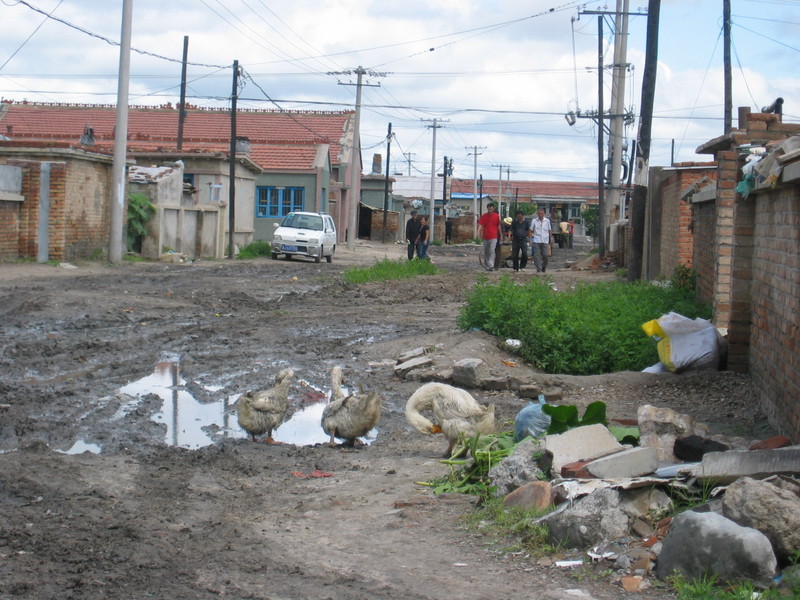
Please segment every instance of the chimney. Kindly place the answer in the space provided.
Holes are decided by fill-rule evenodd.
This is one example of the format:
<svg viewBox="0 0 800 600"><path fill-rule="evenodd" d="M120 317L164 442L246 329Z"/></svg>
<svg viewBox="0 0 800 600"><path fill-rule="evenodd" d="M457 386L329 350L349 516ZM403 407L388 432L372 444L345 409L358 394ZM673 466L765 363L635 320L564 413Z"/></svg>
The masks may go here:
<svg viewBox="0 0 800 600"><path fill-rule="evenodd" d="M86 125L84 130L79 142L82 145L92 146L95 145L95 139L94 134L93 127Z"/></svg>
<svg viewBox="0 0 800 600"><path fill-rule="evenodd" d="M372 174L378 175L382 173L382 155L378 153L373 155L372 170Z"/></svg>
<svg viewBox="0 0 800 600"><path fill-rule="evenodd" d="M249 156L250 152L250 142L249 138L245 137L237 137L235 143L235 152L244 154Z"/></svg>

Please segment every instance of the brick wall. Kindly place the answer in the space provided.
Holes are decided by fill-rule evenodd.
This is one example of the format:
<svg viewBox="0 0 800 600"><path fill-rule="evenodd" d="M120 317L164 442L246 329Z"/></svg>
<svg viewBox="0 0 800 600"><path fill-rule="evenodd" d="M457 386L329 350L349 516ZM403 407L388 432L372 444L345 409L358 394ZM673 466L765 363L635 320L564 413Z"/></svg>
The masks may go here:
<svg viewBox="0 0 800 600"><path fill-rule="evenodd" d="M751 205L754 223L753 232L750 302L752 307L749 346L749 367L758 395L759 403L767 414L771 424L779 431L793 438L795 442L800 442L800 330L798 318L800 313L800 190L800 183L757 194L755 199L742 200ZM744 231L737 238L747 237Z"/></svg>
<svg viewBox="0 0 800 600"><path fill-rule="evenodd" d="M94 257L105 254L109 245L112 184L112 157L91 155L67 148L23 148L11 143L9 147L0 146L0 163L22 167L23 173L21 194L26 198L23 202L0 202L0 258L38 258L41 170L42 162L50 163L50 202L48 231L49 245L49 256L51 260L65 261Z"/></svg>
<svg viewBox="0 0 800 600"><path fill-rule="evenodd" d="M693 249L693 267L697 274L697 297L700 302L711 304L713 299L716 264L716 240L715 236L716 224L716 205L714 200L693 204L692 209Z"/></svg>

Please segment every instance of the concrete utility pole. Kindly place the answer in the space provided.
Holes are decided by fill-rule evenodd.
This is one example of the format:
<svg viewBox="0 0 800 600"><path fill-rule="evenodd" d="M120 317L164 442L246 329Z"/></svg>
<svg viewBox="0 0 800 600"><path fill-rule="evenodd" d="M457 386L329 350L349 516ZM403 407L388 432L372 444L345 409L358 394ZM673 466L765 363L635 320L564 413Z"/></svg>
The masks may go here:
<svg viewBox="0 0 800 600"><path fill-rule="evenodd" d="M477 175L477 158L481 153L478 152L479 149L485 149L486 147L473 146L471 147L466 147L467 149L472 148L474 152L467 154L474 157L473 191L473 238L477 238L478 203L478 199L477 197L478 193L477 186L478 188Z"/></svg>
<svg viewBox="0 0 800 600"><path fill-rule="evenodd" d="M433 130L432 145L431 172L430 195L429 223L430 231L430 241L434 241L435 197L436 158L436 133L437 129L443 127L440 123L440 119L434 118L431 125L426 126ZM426 119L425 121L430 121Z"/></svg>
<svg viewBox="0 0 800 600"><path fill-rule="evenodd" d="M380 87L380 84L363 84L363 77L366 73L372 76L383 76L384 74L366 70L363 66L359 66L353 71L329 72L328 75L349 75L353 73L357 75L357 84L339 82L339 85L356 85L357 89L354 123L354 135L352 151L351 180L348 198L348 221L346 247L350 250L354 250L357 237L358 210L360 202L361 155L360 140L360 122L362 87Z"/></svg>
<svg viewBox="0 0 800 600"><path fill-rule="evenodd" d="M612 76L612 90L610 124L610 131L608 143L611 160L610 186L611 200L607 214L610 220L611 207L619 206L618 220L624 219L624 203L621 185L621 173L624 136L623 134L624 118L625 74L627 67L628 12L629 0L617 0L616 27L614 47L614 60Z"/></svg>
<svg viewBox="0 0 800 600"><path fill-rule="evenodd" d="M648 190L649 161L651 138L651 131L656 82L658 49L660 6L660 0L649 0L648 13L645 65L642 86L641 110L637 148L636 173L631 209L631 226L632 238L627 277L629 282L641 279L647 192Z"/></svg>
<svg viewBox="0 0 800 600"><path fill-rule="evenodd" d="M228 259L235 259L235 254L234 242L235 236L235 175L236 133L237 117L238 81L239 71L238 60L234 60L231 99L229 161L229 201L228 206L229 248Z"/></svg>
<svg viewBox="0 0 800 600"><path fill-rule="evenodd" d="M133 0L123 0L122 14L117 103L113 160L112 168L113 174L113 194L111 207L109 245L109 261L116 264L121 263L124 241L123 237L125 205L127 137L128 127L128 101Z"/></svg>

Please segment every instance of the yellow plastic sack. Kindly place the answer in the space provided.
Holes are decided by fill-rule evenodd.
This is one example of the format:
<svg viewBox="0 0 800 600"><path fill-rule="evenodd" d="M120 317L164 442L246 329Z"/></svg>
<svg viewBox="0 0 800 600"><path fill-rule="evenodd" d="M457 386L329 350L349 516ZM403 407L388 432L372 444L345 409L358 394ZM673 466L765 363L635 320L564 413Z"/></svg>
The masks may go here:
<svg viewBox="0 0 800 600"><path fill-rule="evenodd" d="M641 326L648 336L658 339L657 349L660 362L667 371L676 373L707 368L718 369L719 359L719 335L715 327L708 321L700 318L690 319L674 312L670 312L656 320L649 321Z"/></svg>

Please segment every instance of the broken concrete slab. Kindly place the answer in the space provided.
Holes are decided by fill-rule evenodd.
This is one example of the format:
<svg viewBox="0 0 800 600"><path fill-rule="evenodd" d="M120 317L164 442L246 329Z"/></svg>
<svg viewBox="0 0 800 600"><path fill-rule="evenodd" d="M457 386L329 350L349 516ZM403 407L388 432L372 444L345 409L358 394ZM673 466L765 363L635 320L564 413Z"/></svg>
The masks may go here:
<svg viewBox="0 0 800 600"><path fill-rule="evenodd" d="M407 351L400 355L397 359L397 363L402 363L414 358L426 355L426 349L423 347L417 347L417 348Z"/></svg>
<svg viewBox="0 0 800 600"><path fill-rule="evenodd" d="M560 474L563 466L569 463L581 460L593 459L622 449L622 447L611 432L604 425L596 424L571 429L561 434L544 436L545 450L552 455L551 473Z"/></svg>
<svg viewBox="0 0 800 600"><path fill-rule="evenodd" d="M730 483L741 477L747 476L757 478L773 474L800 474L800 445L769 450L714 452L704 455L702 461L692 469L692 475L702 482L709 482L721 484Z"/></svg>
<svg viewBox="0 0 800 600"><path fill-rule="evenodd" d="M405 379L409 372L415 369L420 369L430 367L434 364L431 358L426 356L420 356L422 357L412 358L395 366L394 370L396 375L402 379Z"/></svg>
<svg viewBox="0 0 800 600"><path fill-rule="evenodd" d="M636 477L654 472L659 464L655 452L652 448L644 447L633 447L601 457L592 461L585 468L592 476L603 479L612 479Z"/></svg>

